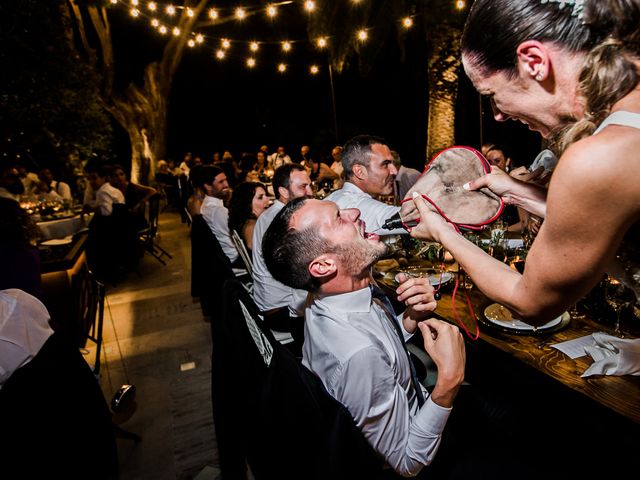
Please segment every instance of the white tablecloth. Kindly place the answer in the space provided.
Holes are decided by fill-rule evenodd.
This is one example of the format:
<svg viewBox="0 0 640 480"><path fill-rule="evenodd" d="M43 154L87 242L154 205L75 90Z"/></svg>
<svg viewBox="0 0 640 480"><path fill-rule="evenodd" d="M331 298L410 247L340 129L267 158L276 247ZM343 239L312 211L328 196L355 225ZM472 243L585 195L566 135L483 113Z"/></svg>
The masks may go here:
<svg viewBox="0 0 640 480"><path fill-rule="evenodd" d="M79 214L72 217L55 220L39 222L37 224L42 233L42 239L45 240L55 239L67 237L73 235L82 229L86 228L92 216L86 214L83 216Z"/></svg>

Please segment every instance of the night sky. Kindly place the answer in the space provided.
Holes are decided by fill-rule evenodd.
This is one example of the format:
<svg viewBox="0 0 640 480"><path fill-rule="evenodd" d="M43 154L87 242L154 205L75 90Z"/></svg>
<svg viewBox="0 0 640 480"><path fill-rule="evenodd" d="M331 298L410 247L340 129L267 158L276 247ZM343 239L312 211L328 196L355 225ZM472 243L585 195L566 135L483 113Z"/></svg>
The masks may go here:
<svg viewBox="0 0 640 480"><path fill-rule="evenodd" d="M294 44L293 53L285 56L276 45L263 45L256 57L259 64L252 70L244 65L248 45L233 45L227 58L221 62L213 57L217 46L212 37L252 40L306 39L306 21L292 8L283 8L276 26L257 16L249 19L241 26L234 22L204 31L209 37L204 47L187 50L175 78L169 110L168 156L179 161L186 150L209 158L214 151L230 150L237 157L242 152L255 152L261 144L268 144L272 152L279 145L284 145L294 160L298 157L300 145L307 144L327 154L333 145L343 143L355 134L368 133L384 137L392 148L399 152L405 165L421 169L425 163L427 105L426 46L419 26L406 36L405 59L401 62L401 52L394 39L387 40L368 75L361 75L356 56L342 72L333 74L338 134L336 139L326 54L305 43ZM117 67L121 79L139 76L143 63L158 57L163 39L147 25L147 20L134 21L121 11L112 11L112 19ZM492 120L488 105L484 105L483 127L484 139L508 144L512 149L515 164L530 163L540 149L540 137L522 125L511 122L498 124ZM456 144L479 148L480 134L479 97L462 72L456 116L457 121ZM276 65L281 61L288 63L288 71L284 74L277 72ZM312 63L319 65L320 73L314 76L307 70Z"/></svg>

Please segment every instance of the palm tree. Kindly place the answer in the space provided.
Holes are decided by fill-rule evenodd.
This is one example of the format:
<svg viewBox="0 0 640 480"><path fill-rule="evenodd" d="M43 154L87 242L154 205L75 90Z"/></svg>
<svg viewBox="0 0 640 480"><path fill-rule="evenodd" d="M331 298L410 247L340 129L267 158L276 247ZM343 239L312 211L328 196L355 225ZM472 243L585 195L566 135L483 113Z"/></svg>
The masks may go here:
<svg viewBox="0 0 640 480"><path fill-rule="evenodd" d="M323 2L317 15L310 18L308 34L312 41L331 32L331 39L329 51L331 65L336 72L341 72L352 57L357 56L361 73L366 75L387 39L394 35L402 50L406 47L404 42L405 30L400 19L409 16L414 20L420 19L423 24L429 53L424 65L428 70L429 103L427 107L428 125L426 154L428 158L444 148L455 144L455 107L458 89L458 75L460 64L460 42L465 13L463 9L459 10L453 0L374 0L361 3L357 9L347 2ZM377 33L372 41L362 45L354 35L353 25L366 25Z"/></svg>

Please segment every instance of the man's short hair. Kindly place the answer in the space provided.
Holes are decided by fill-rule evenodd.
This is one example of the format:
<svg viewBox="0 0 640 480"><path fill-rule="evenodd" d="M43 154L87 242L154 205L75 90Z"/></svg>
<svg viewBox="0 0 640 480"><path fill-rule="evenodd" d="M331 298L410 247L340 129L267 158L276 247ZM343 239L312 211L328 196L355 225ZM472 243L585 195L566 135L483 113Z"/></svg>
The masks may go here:
<svg viewBox="0 0 640 480"><path fill-rule="evenodd" d="M285 164L279 167L275 170L272 182L273 191L276 199L280 199L281 196L278 188L282 187L288 189L290 185L290 177L292 172L297 171L306 171L300 164L292 163L290 164Z"/></svg>
<svg viewBox="0 0 640 480"><path fill-rule="evenodd" d="M200 168L193 180L198 182L197 186L202 188L205 184L212 185L214 181L217 176L224 173L222 169L217 166L211 165L205 165Z"/></svg>
<svg viewBox="0 0 640 480"><path fill-rule="evenodd" d="M351 178L353 174L353 166L356 164L361 164L368 168L370 163L370 156L372 152L371 146L375 144L387 145L386 141L380 137L369 135L361 135L354 137L345 143L342 154L342 163L344 170L345 179Z"/></svg>
<svg viewBox="0 0 640 480"><path fill-rule="evenodd" d="M263 255L267 268L275 279L292 288L314 291L320 286L320 281L309 273L308 267L312 260L324 253L329 253L331 249L327 241L320 236L316 228L311 227L301 230L297 230L290 227L291 216L307 202L307 198L298 198L286 204L282 210L277 214L265 233L262 244Z"/></svg>
<svg viewBox="0 0 640 480"><path fill-rule="evenodd" d="M391 150L391 153L393 161L394 166L398 169L402 166L401 159L401 158L398 152L393 150Z"/></svg>

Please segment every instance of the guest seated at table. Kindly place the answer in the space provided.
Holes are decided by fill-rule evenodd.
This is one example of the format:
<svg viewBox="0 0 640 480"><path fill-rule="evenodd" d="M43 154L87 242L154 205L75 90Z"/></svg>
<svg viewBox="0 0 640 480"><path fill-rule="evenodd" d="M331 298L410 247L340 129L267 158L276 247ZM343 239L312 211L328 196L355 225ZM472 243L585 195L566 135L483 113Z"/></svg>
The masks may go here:
<svg viewBox="0 0 640 480"><path fill-rule="evenodd" d="M334 180L338 179L339 175L328 166L323 160L318 152L314 151L308 150L306 154L306 167L308 167L310 179L319 187L327 182L330 186L332 190Z"/></svg>
<svg viewBox="0 0 640 480"><path fill-rule="evenodd" d="M386 220L399 213L401 208L396 206L388 205L373 198L373 196L388 196L393 194L395 178L398 172L393 163L393 158L390 150L383 138L367 135L363 135L352 138L344 145L342 157L345 179L343 187L330 194L326 199L337 203L340 208L356 208L360 210L362 219L366 224L369 231L380 235L401 234L406 233L405 228L398 228L391 230L386 230L382 228Z"/></svg>
<svg viewBox="0 0 640 480"><path fill-rule="evenodd" d="M16 201L16 202L20 200L20 195L24 194L24 186L20 180L18 171L14 165L3 163L1 167L0 178L0 198L7 198Z"/></svg>
<svg viewBox="0 0 640 480"><path fill-rule="evenodd" d="M532 325L542 325L559 316L587 293L609 272L640 297L640 191L637 180L640 176L640 41L640 0L590 0L568 4L535 0L476 0L469 14L462 39L463 66L478 92L490 94L495 118L500 121L510 119L523 121L547 138L555 137L555 148L562 152L547 190L531 183L520 182L498 170L469 183L470 190L487 187L507 201L545 219L528 253L523 274L509 268L467 241L419 198L414 201L420 211L421 223L410 233L415 237L439 242L457 259L483 293L513 311L519 318ZM498 31L499 35L486 35Z"/></svg>
<svg viewBox="0 0 640 480"><path fill-rule="evenodd" d="M243 268L242 260L230 236L228 221L228 209L224 206L223 199L227 197L230 191L226 176L222 169L215 166L203 166L198 176L198 182L205 192L205 197L200 212L220 244L222 249L229 259L233 267Z"/></svg>
<svg viewBox="0 0 640 480"><path fill-rule="evenodd" d="M264 185L257 182L244 182L239 185L233 190L229 206L229 229L236 231L244 243L250 255L253 248L253 233L256 222L260 215L270 206L270 200L268 196Z"/></svg>
<svg viewBox="0 0 640 480"><path fill-rule="evenodd" d="M159 187L164 193L167 203L177 208L179 207L179 197L177 179L171 171L168 162L164 160L160 160L157 162L155 179Z"/></svg>
<svg viewBox="0 0 640 480"><path fill-rule="evenodd" d="M252 253L253 273L253 284L252 295L255 302L260 310L267 325L272 330L291 333L294 340L293 351L300 357L303 340L303 328L304 306L307 295L306 291L292 288L274 279L267 268L262 252L262 243L265 232L278 212L288 203L297 198L312 198L311 181L307 172L301 165L290 163L282 166L275 171L272 184L276 198L273 204L257 219L253 234L253 249Z"/></svg>
<svg viewBox="0 0 640 480"><path fill-rule="evenodd" d="M98 213L103 216L108 216L112 214L114 205L125 205L125 198L121 191L109 184L108 180L111 173L111 168L105 165L88 164L85 168L85 175L89 185L85 192L83 204L83 210L85 213L90 212Z"/></svg>
<svg viewBox="0 0 640 480"><path fill-rule="evenodd" d="M38 298L43 300L40 266L40 255L36 243L38 233L36 225L26 211L22 209L16 201L6 198L0 198L0 254L0 290L10 288L18 288Z"/></svg>
<svg viewBox="0 0 640 480"><path fill-rule="evenodd" d="M396 194L398 198L398 201L401 201L412 186L416 183L422 172L412 168L406 167L402 165L401 158L398 152L394 151L391 151L394 165L398 172L395 179L396 187Z"/></svg>
<svg viewBox="0 0 640 480"><path fill-rule="evenodd" d="M33 190L32 189L33 194L37 196L44 195L47 200L61 200L71 204L72 200L72 195L70 186L67 183L55 180L51 171L49 168L44 168L39 171L38 175L39 181Z"/></svg>
<svg viewBox="0 0 640 480"><path fill-rule="evenodd" d="M149 199L159 193L154 188L130 182L124 168L117 164L112 166L112 171L109 179L109 183L118 189L123 193L125 200L125 204L133 218L137 229L141 229L147 227L146 212L146 204Z"/></svg>
<svg viewBox="0 0 640 480"><path fill-rule="evenodd" d="M111 415L97 379L75 345L50 328L48 311L39 300L19 289L2 289L0 293L0 423L2 430L0 437L3 478L77 478L116 479L118 466L116 443Z"/></svg>
<svg viewBox="0 0 640 480"><path fill-rule="evenodd" d="M367 234L358 209L339 209L336 203L311 199L298 199L286 204L270 225L263 241L263 254L269 270L277 280L293 288L311 291L306 312L303 364L319 376L329 393L347 408L369 442L388 466L403 476L413 476L434 460L455 398L464 378L465 358L464 340L456 326L429 317L436 306L433 288L427 279L401 276L397 299L408 307L398 318L376 286L371 285L370 268L386 251L386 245L375 235ZM418 382L404 343L418 329L422 330L425 348L438 367L438 378L431 394Z"/></svg>
<svg viewBox="0 0 640 480"><path fill-rule="evenodd" d="M114 283L125 273L135 269L142 252L138 242L137 226L125 204L124 196L121 191L109 184L107 180L110 174L111 169L107 166L88 165L85 169L89 187L85 193L84 212L96 212L89 226L89 237L87 243L87 256L90 267L99 278L105 281ZM96 200L91 201L92 193Z"/></svg>

